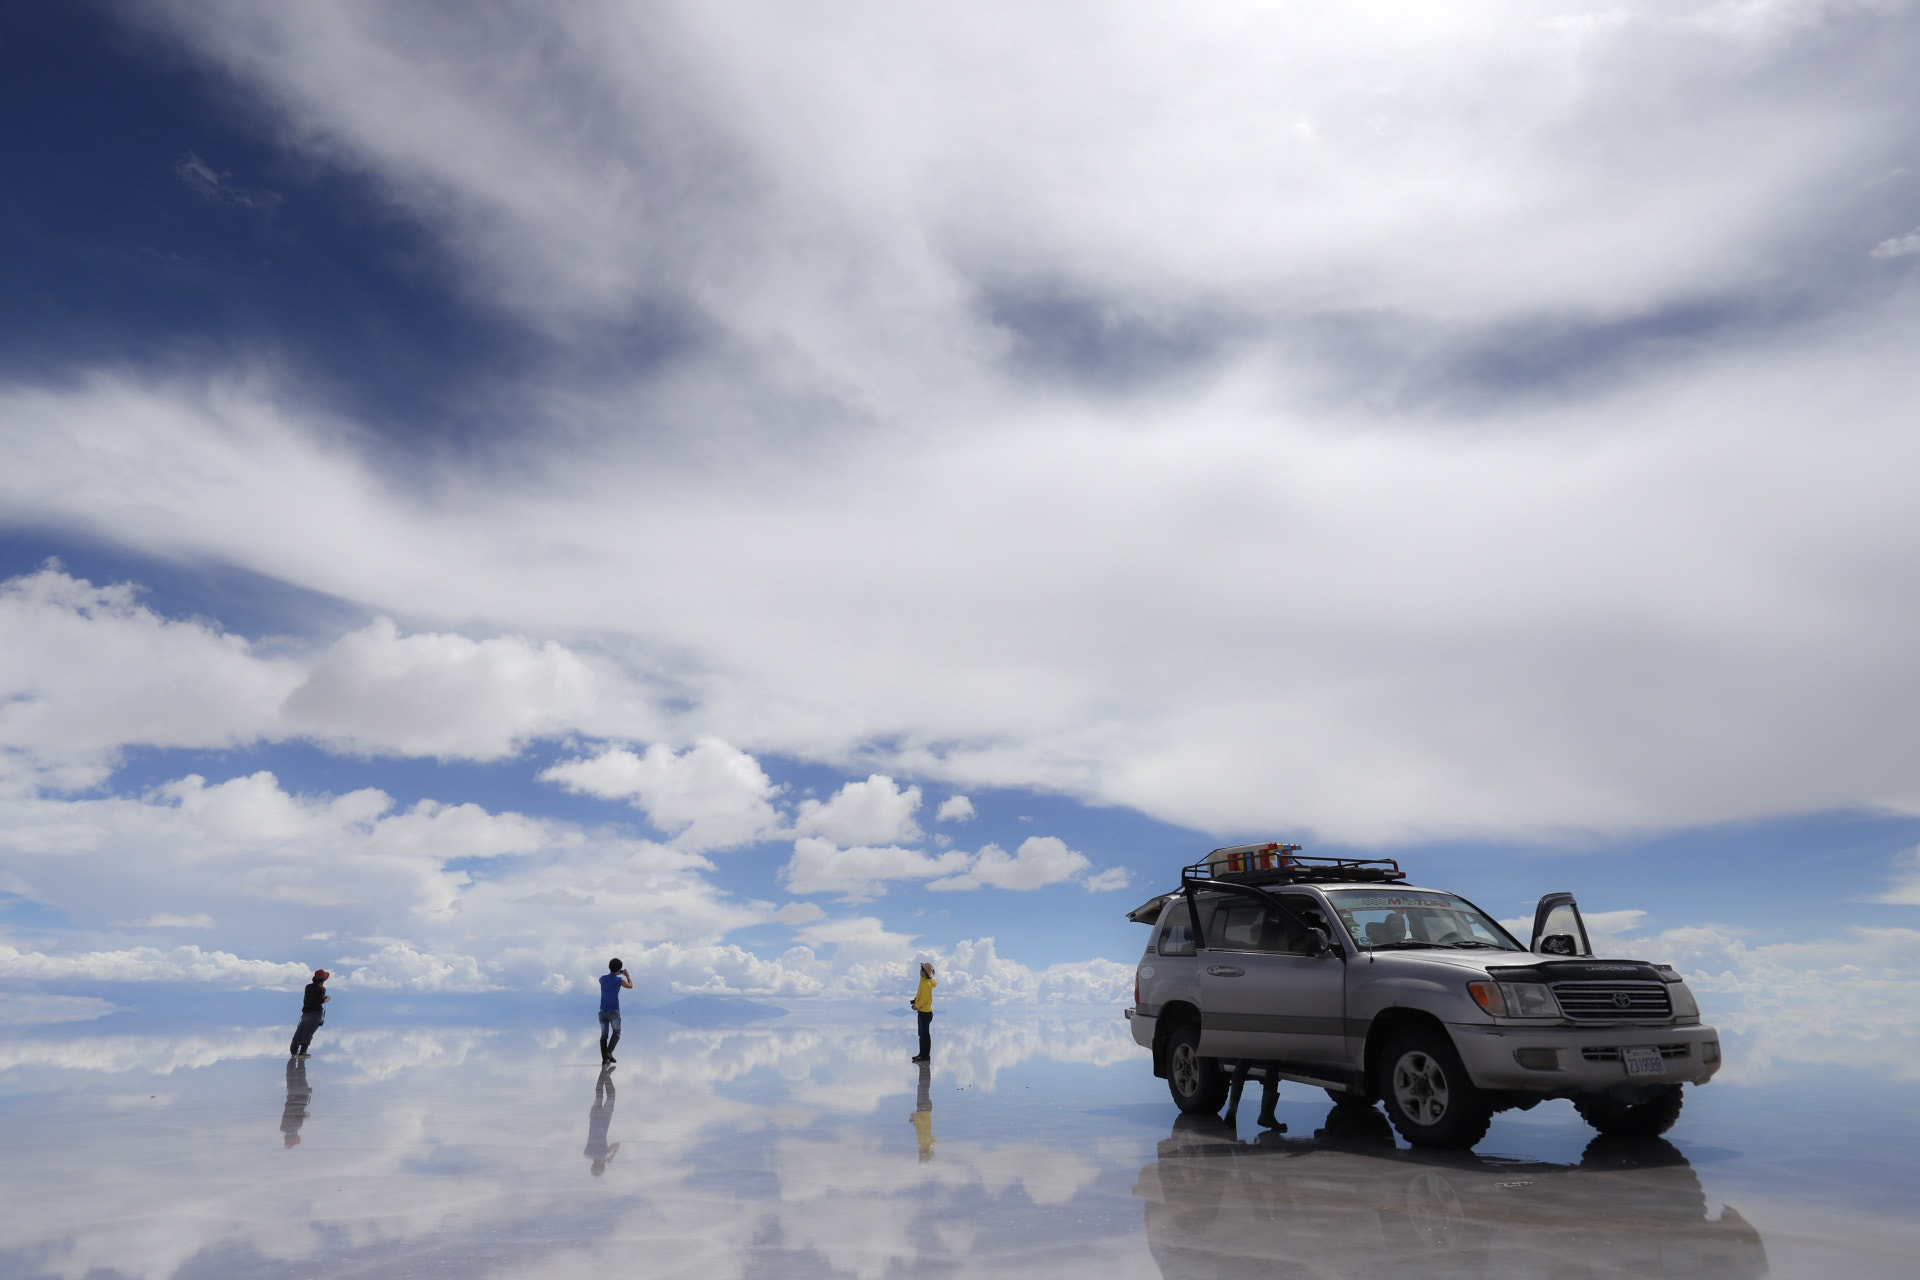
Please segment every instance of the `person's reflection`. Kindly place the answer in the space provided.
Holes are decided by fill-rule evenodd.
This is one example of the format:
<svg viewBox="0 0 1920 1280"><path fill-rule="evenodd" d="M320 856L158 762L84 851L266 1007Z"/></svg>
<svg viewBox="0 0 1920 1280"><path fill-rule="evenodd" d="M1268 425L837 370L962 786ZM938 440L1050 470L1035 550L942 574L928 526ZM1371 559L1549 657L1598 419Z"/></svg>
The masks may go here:
<svg viewBox="0 0 1920 1280"><path fill-rule="evenodd" d="M932 1158L935 1138L932 1127L931 1068L929 1063L923 1061L919 1066L916 1107L911 1119L916 1132L919 1161L924 1163Z"/></svg>
<svg viewBox="0 0 1920 1280"><path fill-rule="evenodd" d="M592 1162L591 1173L595 1178L603 1175L607 1165L619 1151L620 1143L608 1143L608 1131L614 1111L616 1093L611 1076L612 1064L603 1065L597 1080L593 1104L589 1114L589 1134L583 1153Z"/></svg>
<svg viewBox="0 0 1920 1280"><path fill-rule="evenodd" d="M290 1058L286 1066L286 1096L281 1123L284 1147L290 1149L302 1142L300 1131L309 1114L308 1108L311 1100L311 1092L306 1073L306 1060L299 1058Z"/></svg>

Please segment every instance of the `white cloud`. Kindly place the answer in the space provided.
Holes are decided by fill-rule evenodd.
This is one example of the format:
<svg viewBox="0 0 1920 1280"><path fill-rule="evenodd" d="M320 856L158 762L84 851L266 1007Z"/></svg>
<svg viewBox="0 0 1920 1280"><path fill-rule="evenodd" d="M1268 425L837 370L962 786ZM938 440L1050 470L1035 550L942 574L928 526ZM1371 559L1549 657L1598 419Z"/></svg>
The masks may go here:
<svg viewBox="0 0 1920 1280"><path fill-rule="evenodd" d="M1083 882L1085 888L1090 892L1104 892L1121 890L1130 887L1132 880L1131 872L1125 867L1113 867L1087 876Z"/></svg>
<svg viewBox="0 0 1920 1280"><path fill-rule="evenodd" d="M640 756L625 748L607 748L595 757L562 762L546 770L540 777L576 792L612 799L628 799L645 811L653 825L672 835L679 846L696 851L734 847L764 838L778 831L778 816L771 801L777 790L755 759L717 738L707 737L679 755L658 742Z"/></svg>
<svg viewBox="0 0 1920 1280"><path fill-rule="evenodd" d="M1011 855L997 845L989 844L981 849L964 873L931 882L927 888L935 890L964 890L988 887L1017 890L1031 890L1073 879L1084 874L1090 867L1089 860L1082 854L1069 848L1058 837L1030 837L1022 842L1015 854Z"/></svg>
<svg viewBox="0 0 1920 1280"><path fill-rule="evenodd" d="M1895 882L1878 897L1878 901L1891 904L1920 906L1920 846L1916 846L1899 855L1894 864Z"/></svg>
<svg viewBox="0 0 1920 1280"><path fill-rule="evenodd" d="M423 992L475 992L499 990L502 984L492 979L475 957L467 955L444 956L427 953L404 941L382 939L378 950L368 956L343 958L337 962L343 984L372 989L404 989Z"/></svg>
<svg viewBox="0 0 1920 1280"><path fill-rule="evenodd" d="M245 959L225 951L205 951L192 944L164 951L151 947L59 954L25 951L0 942L0 979L43 982L185 982L241 988L263 987L281 990L296 989L311 977L311 968L302 964Z"/></svg>
<svg viewBox="0 0 1920 1280"><path fill-rule="evenodd" d="M419 992L563 991L586 985L618 953L637 976L644 1004L688 993L868 1000L911 988L909 961L917 950L949 953L872 915L832 916L815 902L741 902L708 875L713 865L693 852L482 808L422 801L397 812L383 792L289 795L267 771L216 782L193 775L139 798L0 800L0 858L11 890L70 919L73 927L52 939L0 946L0 980L48 985L162 981L221 987L297 988L315 966L334 970L341 988ZM873 897L899 879L928 879L965 870L971 855L884 847L840 848L811 835L799 839L785 876L796 891ZM990 1002L1080 1003L1100 997L1107 961L1037 971L991 953L991 942L960 942L950 952L962 966L947 994ZM777 954L738 945L728 934L767 923L792 929L793 944ZM152 945L140 933L216 926L220 947ZM110 851L114 874L98 871Z"/></svg>
<svg viewBox="0 0 1920 1280"><path fill-rule="evenodd" d="M875 774L862 781L848 781L828 801L802 800L793 824L796 835L816 835L840 845L889 844L919 839L921 832L913 818L923 798L918 785L901 789L891 777Z"/></svg>
<svg viewBox="0 0 1920 1280"><path fill-rule="evenodd" d="M282 701L300 679L299 667L288 660L259 658L247 641L201 622L168 620L139 602L138 592L129 583L100 587L53 567L0 583L0 755L54 785L79 788L100 782L125 744L225 748L271 732Z"/></svg>
<svg viewBox="0 0 1920 1280"><path fill-rule="evenodd" d="M1368 315L1474 321L1528 314L1643 315L1700 295L1737 297L1781 269L1761 248L1787 249L1908 136L1906 70L1867 5L1829 7L1822 40L1853 57L1845 87L1819 78L1793 6L1741 9L1737 23L1672 12L1648 0L1608 8L1604 17L1497 2L1468 10L1395 8L1334 25L1288 7L1199 13L1171 3L1026 10L966 6L871 17L677 4L639 14L617 6L564 16L526 9L479 33L432 9L397 16L371 6L313 15L298 7L234 0L162 7L176 34L255 92L290 144L365 175L442 236L483 298L556 329L622 315L647 298L684 299L744 345L791 348L790 363L888 402L908 361L951 371L930 348L992 357L1005 349L1020 299L1107 302L1082 325L1134 323L1172 346L1181 308L1219 312L1246 328L1340 305ZM1723 140L1769 125L1766 157L1730 153ZM966 315L981 293L1013 295L998 317ZM538 46L538 68L512 57Z"/></svg>
<svg viewBox="0 0 1920 1280"><path fill-rule="evenodd" d="M939 961L940 998L975 1000L992 1004L1036 1004L1106 1006L1123 1004L1131 992L1134 967L1102 958L1057 964L1040 971L1000 955L994 938L986 937L959 942Z"/></svg>
<svg viewBox="0 0 1920 1280"><path fill-rule="evenodd" d="M889 880L929 880L967 866L968 856L958 852L936 854L895 846L841 848L819 836L803 836L795 841L793 854L780 873L791 894L836 893L847 901L859 901L882 895Z"/></svg>
<svg viewBox="0 0 1920 1280"><path fill-rule="evenodd" d="M1920 228L1903 236L1882 240L1870 252L1870 256L1877 259L1890 259L1920 255Z"/></svg>
<svg viewBox="0 0 1920 1280"><path fill-rule="evenodd" d="M333 833L352 828L366 828L393 805L390 797L376 789L361 789L341 796L305 797L286 794L271 771L261 771L211 786L198 774L162 786L158 793L211 832L235 840L283 840Z"/></svg>
<svg viewBox="0 0 1920 1280"><path fill-rule="evenodd" d="M299 659L57 575L11 589L0 646L0 746L20 777L91 786L124 743L219 747L302 733L365 749L497 757L532 733L680 743L711 733L744 747L970 786L1039 787L1213 829L1289 825L1349 841L1680 825L1857 806L1919 809L1920 691L1910 677L1920 606L1884 585L1920 574L1912 301L1833 259L1901 188L1864 185L1914 138L1912 58L1863 8L1821 6L1822 40L1796 41L1805 6L1742 7L1738 21L1628 2L1598 17L1507 3L1325 23L1299 7L1212 13L1148 3L1087 21L1092 10L939 6L870 19L685 4L655 11L518 9L453 41L447 13L218 2L155 8L182 41L238 80L286 145L373 183L438 239L485 302L541 327L572 371L598 358L576 340L661 311L689 315L687 354L650 373L511 387L527 469L436 457L418 486L355 451L356 428L307 412L311 388L239 369L166 379L106 373L0 390L0 507L26 521L182 563L234 564L439 631L375 624ZM777 826L770 796L743 773L706 809L681 757L656 746L659 778L633 795L691 850L756 839ZM236 875L270 900L325 906L327 877L284 866ZM446 881L407 883L405 902L453 901ZM642 768L612 751L560 778ZM542 882L557 903L601 894Z"/></svg>
<svg viewBox="0 0 1920 1280"><path fill-rule="evenodd" d="M506 636L477 641L450 634L401 635L393 621L384 617L337 640L284 704L289 725L347 748L489 761L513 754L526 738L570 729L595 708L595 681L586 664L559 644Z"/></svg>
<svg viewBox="0 0 1920 1280"><path fill-rule="evenodd" d="M191 915L183 915L163 912L141 920L116 922L116 927L139 928L164 928L211 929L215 927L215 920L204 912Z"/></svg>
<svg viewBox="0 0 1920 1280"><path fill-rule="evenodd" d="M962 822L970 820L975 816L975 809L969 797L957 794L949 797L941 803L936 812L936 820L942 822Z"/></svg>
<svg viewBox="0 0 1920 1280"><path fill-rule="evenodd" d="M51 567L0 583L0 761L52 785L74 788L98 784L126 746L226 747L303 737L354 751L494 760L511 753L529 737L571 729L594 714L596 680L583 661L561 646L508 636L479 641L448 634L401 635L388 618L342 636L314 660L287 655L285 643L254 643L203 621L168 619L141 602L132 584L97 585Z"/></svg>

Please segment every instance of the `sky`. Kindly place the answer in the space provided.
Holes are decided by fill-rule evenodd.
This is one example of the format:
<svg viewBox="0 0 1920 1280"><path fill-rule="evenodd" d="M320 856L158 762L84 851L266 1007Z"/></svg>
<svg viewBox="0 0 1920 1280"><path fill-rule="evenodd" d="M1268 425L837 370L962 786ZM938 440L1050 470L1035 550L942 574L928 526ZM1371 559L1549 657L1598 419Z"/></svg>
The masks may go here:
<svg viewBox="0 0 1920 1280"><path fill-rule="evenodd" d="M15 1011L122 1008L142 991L286 990L323 964L346 991L577 999L617 953L650 1004L701 994L895 1004L926 957L958 1006L1122 1004L1143 934L1123 916L1210 847L1255 838L1400 858L1412 875L1518 920L1542 891L1571 888L1620 947L1687 965L1730 1014L1815 1037L1848 1009L1885 1050L1912 1039L1920 942L1920 431L1919 12L1899 1L1376 4L1337 14L1286 3L921 5L27 2L0 15L0 990Z"/></svg>

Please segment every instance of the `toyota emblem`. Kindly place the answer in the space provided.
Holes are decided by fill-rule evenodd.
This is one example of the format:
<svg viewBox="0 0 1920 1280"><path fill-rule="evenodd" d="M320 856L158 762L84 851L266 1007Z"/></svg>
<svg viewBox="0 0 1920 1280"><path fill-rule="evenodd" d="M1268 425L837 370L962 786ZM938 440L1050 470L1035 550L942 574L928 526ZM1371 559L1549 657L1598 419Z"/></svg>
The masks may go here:
<svg viewBox="0 0 1920 1280"><path fill-rule="evenodd" d="M1624 1009L1628 1007L1631 1003L1631 996L1628 992L1622 991L1616 991L1612 997L1612 1001L1615 1006Z"/></svg>

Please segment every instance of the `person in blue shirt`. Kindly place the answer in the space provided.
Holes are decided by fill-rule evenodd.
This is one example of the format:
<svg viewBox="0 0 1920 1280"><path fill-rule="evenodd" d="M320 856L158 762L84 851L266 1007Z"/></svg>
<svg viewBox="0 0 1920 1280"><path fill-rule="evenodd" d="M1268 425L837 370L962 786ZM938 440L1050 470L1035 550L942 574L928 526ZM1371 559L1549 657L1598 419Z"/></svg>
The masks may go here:
<svg viewBox="0 0 1920 1280"><path fill-rule="evenodd" d="M614 1064L613 1050L619 1042L621 1031L621 1020L619 1008L619 993L622 988L631 989L633 984L620 959L614 958L609 961L609 972L600 977L601 997L599 1016L601 1031L600 1044L603 1064Z"/></svg>

